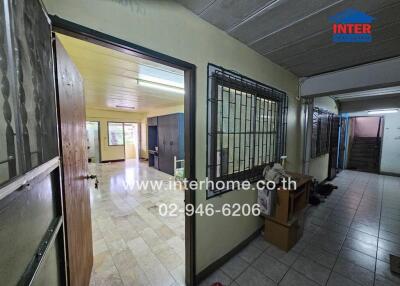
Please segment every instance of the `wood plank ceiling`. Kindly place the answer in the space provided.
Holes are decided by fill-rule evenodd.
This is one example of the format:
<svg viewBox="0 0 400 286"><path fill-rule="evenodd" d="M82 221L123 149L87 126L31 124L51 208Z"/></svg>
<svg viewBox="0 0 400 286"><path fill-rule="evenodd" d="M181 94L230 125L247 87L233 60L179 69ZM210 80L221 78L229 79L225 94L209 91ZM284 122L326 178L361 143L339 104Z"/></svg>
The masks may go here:
<svg viewBox="0 0 400 286"><path fill-rule="evenodd" d="M57 34L61 42L81 74L84 81L85 98L87 107L94 108L139 112L148 112L155 109L173 106L183 105L184 101L183 89L184 75L183 71L147 60L97 45L61 34ZM140 83L138 79L144 79ZM180 88L173 87L175 84ZM177 92L173 90L183 91Z"/></svg>
<svg viewBox="0 0 400 286"><path fill-rule="evenodd" d="M232 0L177 0L182 4L205 20L226 32L274 62L286 68L301 77L314 75L358 65L400 55L400 0L248 0L244 1ZM328 18L348 8L354 8L364 12L375 18L372 29L373 43L332 43L331 24Z"/></svg>

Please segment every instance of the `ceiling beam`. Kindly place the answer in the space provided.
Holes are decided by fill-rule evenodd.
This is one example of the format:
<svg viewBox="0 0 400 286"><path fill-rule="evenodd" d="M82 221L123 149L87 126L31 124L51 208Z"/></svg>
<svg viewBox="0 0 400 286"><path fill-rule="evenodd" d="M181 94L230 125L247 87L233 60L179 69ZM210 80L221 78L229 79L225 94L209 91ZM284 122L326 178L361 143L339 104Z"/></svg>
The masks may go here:
<svg viewBox="0 0 400 286"><path fill-rule="evenodd" d="M390 59L358 66L338 71L305 78L300 81L300 95L303 97L311 97L331 95L341 94L367 90L381 88L390 87L400 85L400 57Z"/></svg>

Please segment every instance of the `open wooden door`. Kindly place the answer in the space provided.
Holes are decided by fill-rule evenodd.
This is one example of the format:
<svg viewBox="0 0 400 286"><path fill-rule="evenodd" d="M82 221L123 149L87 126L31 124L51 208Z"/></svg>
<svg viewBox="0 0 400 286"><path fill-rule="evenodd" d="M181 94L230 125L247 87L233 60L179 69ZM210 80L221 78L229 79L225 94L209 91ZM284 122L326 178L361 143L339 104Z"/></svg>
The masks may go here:
<svg viewBox="0 0 400 286"><path fill-rule="evenodd" d="M65 219L67 258L69 285L76 286L89 285L93 261L90 197L87 181L88 175L86 131L85 104L83 86L83 82L78 71L62 45L58 39L54 37L55 44L56 70L56 87L58 99L60 136L60 146L63 176L64 209Z"/></svg>

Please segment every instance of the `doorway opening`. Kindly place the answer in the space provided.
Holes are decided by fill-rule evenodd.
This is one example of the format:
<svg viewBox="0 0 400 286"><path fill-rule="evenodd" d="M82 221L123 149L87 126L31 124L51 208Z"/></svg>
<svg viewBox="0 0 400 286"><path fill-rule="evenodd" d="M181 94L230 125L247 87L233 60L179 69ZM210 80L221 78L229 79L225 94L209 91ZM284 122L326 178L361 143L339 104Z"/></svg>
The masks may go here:
<svg viewBox="0 0 400 286"><path fill-rule="evenodd" d="M349 134L348 147L349 151L348 158L347 169L366 172L379 173L380 169L380 161L382 144L383 126L384 122L383 117L375 116L364 117L358 116L360 117L351 117L349 124Z"/></svg>
<svg viewBox="0 0 400 286"><path fill-rule="evenodd" d="M87 139L88 157L88 162L91 163L97 163L101 162L100 145L100 123L95 121L87 121L86 124Z"/></svg>
<svg viewBox="0 0 400 286"><path fill-rule="evenodd" d="M119 279L126 279L125 283L141 283L147 285L169 282L181 285L193 285L194 273L194 218L181 215L176 218L160 217L159 206L162 202L178 204L180 208L185 209L185 204L195 204L193 191L180 189L171 190L156 190L152 187L142 190L132 189L132 183L151 180L168 181L175 181L174 173L170 173L149 164L150 155L158 157L159 162L172 166L172 170L179 170L188 181L194 180L194 66L124 42L124 48L121 47L121 41L90 30L91 36L87 36L85 28L54 18L58 38L83 78L85 87L86 120L99 122L99 141L100 155L99 163L92 162L89 168L99 178L99 190L91 188L92 217L94 249L94 263L93 278L105 283L102 266L96 270L96 261L108 261L116 273L122 274ZM159 122L157 138L157 146L149 146L149 132L155 121ZM120 265L119 256L129 257L125 262L132 266ZM179 163L179 168L173 165Z"/></svg>
<svg viewBox="0 0 400 286"><path fill-rule="evenodd" d="M374 96L366 96L362 93L355 93L351 95L347 94L317 97L310 99L307 107L310 120L306 119L307 123L305 138L310 144L309 151L305 144L304 153L310 152L310 161L304 165L305 171L314 176L320 182L333 180L340 172L345 170L397 176L400 168L395 164L396 160L388 159L398 157L400 153L392 148L394 135L398 135L397 121L400 113L391 95L380 95L378 99Z"/></svg>
<svg viewBox="0 0 400 286"><path fill-rule="evenodd" d="M139 131L139 127L137 123L124 123L124 131L125 153L125 158L126 160L139 159L140 141L139 136L140 132Z"/></svg>

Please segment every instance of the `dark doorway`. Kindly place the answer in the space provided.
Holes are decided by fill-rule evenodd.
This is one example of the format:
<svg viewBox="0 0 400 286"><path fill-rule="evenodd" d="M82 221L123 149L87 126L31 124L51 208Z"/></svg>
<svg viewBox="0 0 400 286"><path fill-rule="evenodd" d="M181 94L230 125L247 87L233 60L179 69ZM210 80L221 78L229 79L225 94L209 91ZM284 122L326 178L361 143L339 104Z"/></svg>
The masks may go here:
<svg viewBox="0 0 400 286"><path fill-rule="evenodd" d="M379 173L380 169L380 162L382 139L383 121L383 117L374 117L354 117L350 119L349 149L349 157L347 167L347 169L369 172Z"/></svg>
<svg viewBox="0 0 400 286"><path fill-rule="evenodd" d="M338 159L338 146L339 140L338 142L339 129L340 119L337 115L332 116L330 131L330 136L329 157L328 177L329 178L327 179L332 180L336 177L337 173L338 165L337 167Z"/></svg>

